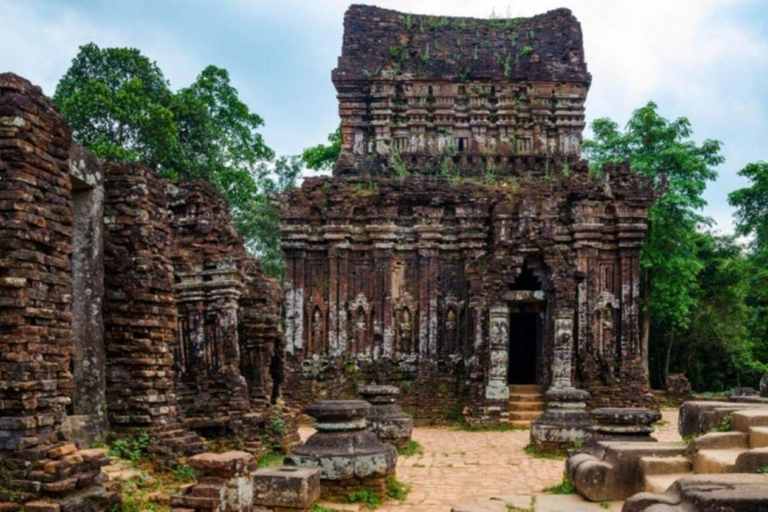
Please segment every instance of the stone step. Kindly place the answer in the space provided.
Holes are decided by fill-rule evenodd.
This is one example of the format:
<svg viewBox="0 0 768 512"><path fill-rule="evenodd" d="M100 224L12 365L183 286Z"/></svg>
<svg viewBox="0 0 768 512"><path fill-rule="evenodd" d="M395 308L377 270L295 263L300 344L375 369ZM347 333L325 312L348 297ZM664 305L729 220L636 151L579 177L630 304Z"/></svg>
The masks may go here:
<svg viewBox="0 0 768 512"><path fill-rule="evenodd" d="M747 433L751 427L768 427L768 410L757 408L738 411L732 413L730 423L732 431L737 431Z"/></svg>
<svg viewBox="0 0 768 512"><path fill-rule="evenodd" d="M532 424L532 421L528 420L508 420L508 425L509 423L512 427L519 428L530 428Z"/></svg>
<svg viewBox="0 0 768 512"><path fill-rule="evenodd" d="M526 421L533 421L537 419L542 415L543 411L509 411L509 419L513 421L523 420Z"/></svg>
<svg viewBox="0 0 768 512"><path fill-rule="evenodd" d="M693 443L693 447L697 450L709 450L736 449L747 450L749 441L747 433L737 432L712 432L696 438Z"/></svg>
<svg viewBox="0 0 768 512"><path fill-rule="evenodd" d="M509 400L511 402L544 402L544 398L543 394L535 393L515 393L510 395Z"/></svg>
<svg viewBox="0 0 768 512"><path fill-rule="evenodd" d="M691 471L686 473L668 474L651 476L645 477L644 484L646 492L657 494L661 494L667 491L675 482L681 478L691 475Z"/></svg>
<svg viewBox="0 0 768 512"><path fill-rule="evenodd" d="M510 394L527 393L533 393L544 394L544 388L542 385L532 384L517 384L515 385L509 385L508 387Z"/></svg>
<svg viewBox="0 0 768 512"><path fill-rule="evenodd" d="M688 458L683 456L663 457L646 456L639 459L639 464L642 474L647 477L673 474L688 473L692 471L692 463Z"/></svg>
<svg viewBox="0 0 768 512"><path fill-rule="evenodd" d="M768 427L750 427L749 432L749 444L750 448L761 448L768 447Z"/></svg>
<svg viewBox="0 0 768 512"><path fill-rule="evenodd" d="M701 450L693 456L693 469L696 474L714 474L731 473L735 472L736 461L739 455L746 451L742 448L731 448L727 449L723 449Z"/></svg>
<svg viewBox="0 0 768 512"><path fill-rule="evenodd" d="M509 411L544 411L546 407L546 402L509 402Z"/></svg>

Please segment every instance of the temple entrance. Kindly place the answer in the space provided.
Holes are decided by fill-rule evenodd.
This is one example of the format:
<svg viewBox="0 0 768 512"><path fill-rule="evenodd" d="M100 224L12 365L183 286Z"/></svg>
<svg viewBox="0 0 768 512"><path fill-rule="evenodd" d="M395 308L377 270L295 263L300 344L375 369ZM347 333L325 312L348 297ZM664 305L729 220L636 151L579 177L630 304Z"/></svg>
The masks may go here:
<svg viewBox="0 0 768 512"><path fill-rule="evenodd" d="M538 379L539 354L541 343L541 331L539 313L535 311L515 311L511 312L509 335L508 384L536 384Z"/></svg>

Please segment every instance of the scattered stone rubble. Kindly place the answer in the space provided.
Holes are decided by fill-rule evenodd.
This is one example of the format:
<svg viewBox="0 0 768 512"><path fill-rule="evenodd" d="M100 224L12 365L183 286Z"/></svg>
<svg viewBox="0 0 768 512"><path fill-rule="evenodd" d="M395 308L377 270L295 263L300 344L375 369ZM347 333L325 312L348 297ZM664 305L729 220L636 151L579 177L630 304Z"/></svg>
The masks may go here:
<svg viewBox="0 0 768 512"><path fill-rule="evenodd" d="M679 431L687 439L692 439L689 444L669 443L599 441L566 460L566 470L578 493L591 501L625 500L634 496L625 506L623 510L651 510L651 505L658 504L653 510L727 510L736 495L727 489L744 489L744 502L735 501L733 505L745 510L754 510L745 507L765 498L765 493L755 493L753 488L759 481L768 484L768 477L754 475L768 466L768 408L763 404L741 404L729 402L686 402L680 409ZM704 491L710 484L712 492ZM725 478L719 478L724 474L730 474Z"/></svg>
<svg viewBox="0 0 768 512"><path fill-rule="evenodd" d="M318 431L306 440L304 445L296 448L285 459L285 465L321 469L321 496L326 500L344 501L350 493L366 489L384 498L387 494L387 480L395 477L395 470L397 459L396 449L392 446L381 443L367 427L367 416L371 408L370 403L360 400L348 401L321 401L307 408L304 412L316 419L315 427Z"/></svg>
<svg viewBox="0 0 768 512"><path fill-rule="evenodd" d="M381 442L392 445L398 448L406 448L411 440L413 421L410 415L406 414L396 402L400 391L396 386L374 385L361 386L359 392L363 399L370 403L372 407L367 417L369 428Z"/></svg>

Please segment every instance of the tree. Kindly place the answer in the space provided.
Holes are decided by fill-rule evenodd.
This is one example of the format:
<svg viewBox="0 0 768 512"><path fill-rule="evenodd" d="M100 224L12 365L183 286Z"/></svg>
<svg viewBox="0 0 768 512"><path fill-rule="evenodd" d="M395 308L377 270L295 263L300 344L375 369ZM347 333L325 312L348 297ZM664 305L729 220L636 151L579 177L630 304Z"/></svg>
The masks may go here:
<svg viewBox="0 0 768 512"><path fill-rule="evenodd" d="M733 386L755 385L765 368L755 358L748 327L750 314L748 303L750 265L741 245L731 236L719 236L708 232L698 233L696 242L698 259L703 267L697 277L696 309L692 312L688 328L679 333L677 348L672 357L671 366L687 375L694 389L698 391L724 391Z"/></svg>
<svg viewBox="0 0 768 512"><path fill-rule="evenodd" d="M59 83L54 97L72 128L74 138L104 160L139 161L155 169L167 178L204 179L227 198L234 223L243 235L249 248L270 260L264 267L279 277L282 266L279 239L274 237L277 227L277 216L274 204L266 197L269 193L293 184L297 175L296 158L283 158L272 164L274 153L265 143L259 131L265 122L239 98L226 70L213 66L206 67L191 85L174 93L157 65L134 48L100 48L92 43L81 47L71 66ZM266 221L273 223L266 229Z"/></svg>
<svg viewBox="0 0 768 512"><path fill-rule="evenodd" d="M705 202L701 197L707 182L717 177L714 167L725 161L720 152L721 142L706 139L700 146L691 140L692 130L689 120L683 117L670 121L659 115L657 104L650 102L632 114L625 130L621 130L616 122L609 119L596 119L591 126L595 137L584 142L584 152L598 173L604 162L628 160L635 172L652 179L662 194L649 213L649 233L641 255L643 318L643 349L646 356L659 362L661 385L666 379L676 334L687 327L697 300L697 276L703 265L697 256L697 228L711 222L699 213Z"/></svg>
<svg viewBox="0 0 768 512"><path fill-rule="evenodd" d="M750 186L732 192L729 196L729 203L736 208L736 233L750 238L748 259L749 269L749 292L746 300L750 310L749 328L754 347L756 358L763 362L768 362L768 162L750 163L737 174L750 180Z"/></svg>
<svg viewBox="0 0 768 512"><path fill-rule="evenodd" d="M173 99L168 83L155 63L151 62L136 49L124 48L100 49L97 45L91 43L81 47L72 64L57 86L54 98L72 128L74 138L80 142L104 160L141 161L150 166L161 169L178 150L178 138L172 105Z"/></svg>
<svg viewBox="0 0 768 512"><path fill-rule="evenodd" d="M302 158L307 168L315 170L333 170L339 157L342 142L341 129L340 128L328 135L329 145L319 144L315 146L305 149L302 154Z"/></svg>

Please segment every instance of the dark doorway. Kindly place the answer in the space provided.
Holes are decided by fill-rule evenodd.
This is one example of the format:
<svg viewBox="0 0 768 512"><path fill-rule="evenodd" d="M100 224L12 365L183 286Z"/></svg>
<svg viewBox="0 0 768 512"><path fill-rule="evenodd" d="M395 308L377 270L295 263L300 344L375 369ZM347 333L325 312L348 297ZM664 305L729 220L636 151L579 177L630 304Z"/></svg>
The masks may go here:
<svg viewBox="0 0 768 512"><path fill-rule="evenodd" d="M539 337L540 330L539 323L539 314L535 312L512 312L510 323L509 369L508 376L509 384L537 384L537 376Z"/></svg>

